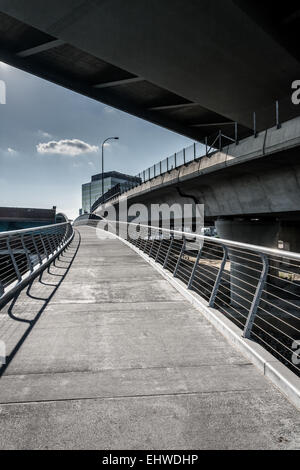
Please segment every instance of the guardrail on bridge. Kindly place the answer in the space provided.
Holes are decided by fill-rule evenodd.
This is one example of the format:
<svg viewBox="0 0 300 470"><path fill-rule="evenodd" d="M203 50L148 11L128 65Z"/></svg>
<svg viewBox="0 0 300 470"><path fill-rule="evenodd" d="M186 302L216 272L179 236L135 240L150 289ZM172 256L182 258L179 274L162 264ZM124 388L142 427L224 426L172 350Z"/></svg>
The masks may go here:
<svg viewBox="0 0 300 470"><path fill-rule="evenodd" d="M120 231L120 223L108 223L115 233L117 233L184 283L188 289L193 290L205 300L208 306L217 309L241 329L241 334L256 341L299 376L300 375L300 254L286 251L178 231L131 223L122 223L127 226Z"/></svg>
<svg viewBox="0 0 300 470"><path fill-rule="evenodd" d="M24 284L24 285L58 255L61 251L65 249L72 239L74 234L72 225L68 222L20 230L4 232L0 232L0 305L9 296Z"/></svg>

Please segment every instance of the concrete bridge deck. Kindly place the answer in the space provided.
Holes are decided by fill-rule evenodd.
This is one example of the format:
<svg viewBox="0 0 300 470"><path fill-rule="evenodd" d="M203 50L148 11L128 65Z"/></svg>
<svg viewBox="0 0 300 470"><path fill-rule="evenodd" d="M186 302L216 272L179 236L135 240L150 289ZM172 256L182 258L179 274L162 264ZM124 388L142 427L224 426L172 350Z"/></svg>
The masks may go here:
<svg viewBox="0 0 300 470"><path fill-rule="evenodd" d="M300 413L183 298L175 289L138 255L120 241L113 238L98 240L95 228L79 227L71 245L60 260L0 312L0 337L7 343L8 364L0 381L0 448L69 449L77 448L96 449L229 449L300 449Z"/></svg>

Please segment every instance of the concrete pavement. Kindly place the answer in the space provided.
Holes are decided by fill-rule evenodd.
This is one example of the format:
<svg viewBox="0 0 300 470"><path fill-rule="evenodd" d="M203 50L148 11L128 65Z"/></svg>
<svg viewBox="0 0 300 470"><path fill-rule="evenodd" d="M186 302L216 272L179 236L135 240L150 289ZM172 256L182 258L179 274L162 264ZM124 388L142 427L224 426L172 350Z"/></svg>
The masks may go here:
<svg viewBox="0 0 300 470"><path fill-rule="evenodd" d="M112 238L97 239L94 227L79 227L75 239L60 260L0 312L0 338L6 342L9 362L0 382L0 449L7 449L118 449L300 449L300 413L238 352L163 278L137 254L120 241Z"/></svg>

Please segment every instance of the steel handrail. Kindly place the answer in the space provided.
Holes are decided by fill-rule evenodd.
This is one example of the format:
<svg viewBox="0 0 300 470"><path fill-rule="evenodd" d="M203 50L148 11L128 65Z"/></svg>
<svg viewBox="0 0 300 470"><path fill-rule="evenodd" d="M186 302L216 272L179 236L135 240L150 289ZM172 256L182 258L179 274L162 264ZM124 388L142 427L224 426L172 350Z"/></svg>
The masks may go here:
<svg viewBox="0 0 300 470"><path fill-rule="evenodd" d="M263 253L280 257L285 257L293 260L300 261L300 253L292 252L284 250L270 248L258 245L251 244L225 239L212 237L191 232L186 232L173 229L166 229L162 227L139 224L131 222L118 221L116 222L107 220L106 222L111 223L124 224L128 225L132 225L155 230L159 230L163 232L167 232L171 234L176 234L187 237L191 238L195 238L203 240L212 241L217 244L230 246L252 251L259 253Z"/></svg>
<svg viewBox="0 0 300 470"><path fill-rule="evenodd" d="M211 237L195 233L132 222L105 220L106 228L141 252L164 270L168 271L207 303L208 308L215 308L242 330L241 335L257 342L298 375L300 374L300 254L283 250L235 241ZM104 227L100 223L99 228Z"/></svg>
<svg viewBox="0 0 300 470"><path fill-rule="evenodd" d="M40 272L44 270L61 252L67 248L74 235L74 230L71 222L62 222L62 223L3 232L0 233L0 305L22 287L23 287Z"/></svg>
<svg viewBox="0 0 300 470"><path fill-rule="evenodd" d="M22 233L35 231L47 228L51 228L59 226L68 224L70 222L61 222L61 223L45 225L45 226L34 227L22 229L20 229L12 231L6 231L0 232L0 237Z"/></svg>

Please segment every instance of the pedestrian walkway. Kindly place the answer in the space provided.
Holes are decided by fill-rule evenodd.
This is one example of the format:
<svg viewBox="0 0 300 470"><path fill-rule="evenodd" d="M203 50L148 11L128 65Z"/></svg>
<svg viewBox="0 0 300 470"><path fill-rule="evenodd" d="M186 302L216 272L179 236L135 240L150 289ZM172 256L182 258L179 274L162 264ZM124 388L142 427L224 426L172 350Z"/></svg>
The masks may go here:
<svg viewBox="0 0 300 470"><path fill-rule="evenodd" d="M117 239L96 236L96 228L79 226L71 246L55 264L0 312L0 338L6 343L9 362L0 382L0 449L157 449L300 449L300 413L234 348L161 275L129 247Z"/></svg>

